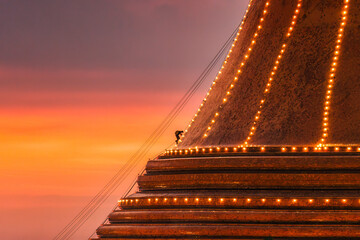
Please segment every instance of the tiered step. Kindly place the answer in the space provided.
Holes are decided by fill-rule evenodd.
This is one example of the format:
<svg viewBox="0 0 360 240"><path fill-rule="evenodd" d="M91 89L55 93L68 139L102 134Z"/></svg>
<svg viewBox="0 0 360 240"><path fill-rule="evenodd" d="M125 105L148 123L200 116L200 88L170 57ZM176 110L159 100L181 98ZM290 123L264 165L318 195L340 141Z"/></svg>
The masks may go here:
<svg viewBox="0 0 360 240"><path fill-rule="evenodd" d="M159 210L151 210L153 209L141 211L135 210L127 210L115 211L109 215L109 220L111 224L130 223L144 224L149 223L159 224L162 223L179 223L183 224L196 222L207 223L268 223L268 222L280 224L293 223L304 223L319 224L323 223L334 224L338 223L349 224L360 224L360 210L333 210L331 211L315 210L310 211L306 210L280 210L258 209L238 209L234 210L222 209L207 209L203 210L199 209L181 209L171 210L167 209Z"/></svg>
<svg viewBox="0 0 360 240"><path fill-rule="evenodd" d="M264 155L262 156L218 156L165 157L147 162L146 174L138 178L139 192L119 201L120 208L109 215L109 223L98 228L97 233L101 239L243 239L265 239L269 237L275 239L360 239L360 156L354 155L333 156L304 154L296 156L277 155Z"/></svg>

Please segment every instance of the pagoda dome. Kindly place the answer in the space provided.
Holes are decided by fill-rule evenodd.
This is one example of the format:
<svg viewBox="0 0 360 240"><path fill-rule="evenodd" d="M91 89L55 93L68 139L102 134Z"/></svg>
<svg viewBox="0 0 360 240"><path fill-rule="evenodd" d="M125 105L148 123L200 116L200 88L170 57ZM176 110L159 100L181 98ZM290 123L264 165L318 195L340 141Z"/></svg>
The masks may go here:
<svg viewBox="0 0 360 240"><path fill-rule="evenodd" d="M260 1L252 1L245 20L223 65L182 139L179 148L202 146L274 145L348 145L360 143L360 6L356 0L346 3L342 0L292 1ZM348 4L346 10L343 4Z"/></svg>

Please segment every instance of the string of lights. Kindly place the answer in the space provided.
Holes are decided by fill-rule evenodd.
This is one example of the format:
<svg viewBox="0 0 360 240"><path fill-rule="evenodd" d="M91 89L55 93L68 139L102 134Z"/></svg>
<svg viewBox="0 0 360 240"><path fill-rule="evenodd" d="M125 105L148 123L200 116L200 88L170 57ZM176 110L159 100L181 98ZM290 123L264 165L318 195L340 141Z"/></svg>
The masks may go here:
<svg viewBox="0 0 360 240"><path fill-rule="evenodd" d="M324 105L324 109L322 123L322 136L318 145L318 147L322 147L324 145L329 134L329 112L331 103L331 99L335 82L336 72L340 53L342 40L344 35L344 28L346 24L348 11L349 7L349 0L344 0L344 4L343 8L341 12L341 20L337 35L336 42L335 51L334 51L330 70L327 87L325 97Z"/></svg>
<svg viewBox="0 0 360 240"><path fill-rule="evenodd" d="M256 39L259 35L259 33L263 27L264 21L266 16L268 12L268 8L270 4L270 0L265 3L264 9L260 18L255 32L250 42L250 45L241 62L238 69L237 70L234 78L232 82L226 92L226 96L224 97L222 101L222 105L226 104L228 99L228 96L231 95L231 92L239 78L240 75L242 71L242 69L245 65L250 56L251 53L256 43ZM212 129L212 125L216 122L216 119L220 116L220 112L216 112L213 117L203 135L204 138L208 137L209 133Z"/></svg>
<svg viewBox="0 0 360 240"><path fill-rule="evenodd" d="M247 137L245 141L244 142L245 147L247 147L250 141L254 135L257 128L258 121L260 120L261 112L261 110L265 104L266 98L270 92L271 86L277 71L282 58L286 50L287 45L286 43L291 35L297 22L298 17L302 4L302 0L298 0L296 8L292 18L290 26L285 36L286 36L284 42L281 47L280 51L276 59L265 88L263 97L260 102L259 105L258 110L254 118L251 128Z"/></svg>
<svg viewBox="0 0 360 240"><path fill-rule="evenodd" d="M350 145L338 145L321 147L313 146L252 146L246 147L243 145L235 147L227 146L229 147L206 147L200 148L198 147L186 149L165 150L164 156L187 155L194 155L215 154L219 154L223 155L230 154L239 154L246 153L244 154L253 153L291 153L295 154L300 153L341 153L339 154L347 153L356 154L360 153L360 146Z"/></svg>
<svg viewBox="0 0 360 240"><path fill-rule="evenodd" d="M360 203L360 198L326 198L322 197L318 198L268 198L224 197L169 197L161 198L155 197L153 198L130 198L120 199L118 202L119 207L127 208L128 207L135 207L139 205L142 206L146 205L151 206L163 206L165 207L171 205L177 206L182 205L198 205L221 206L221 205L228 206L236 206L243 207L247 205L253 207L258 205L263 207L264 205L274 207L279 206L283 207L288 206L298 207L325 206L333 207L337 206L342 207L342 206L357 207Z"/></svg>
<svg viewBox="0 0 360 240"><path fill-rule="evenodd" d="M199 107L197 111L189 124L185 130L179 141L180 143L183 140L186 134L189 130L189 129L195 121L196 118L207 100L207 98L210 94L213 89L213 88L223 71L228 62L231 55L233 51L233 49L236 45L237 40L238 42L238 37L243 28L243 25L247 17L248 12L251 6L253 0L250 0L248 7L246 11L243 19L239 27L239 29L234 40L233 39L233 43L226 57L226 58L221 67L221 69L215 79L212 83L212 85L206 95Z"/></svg>

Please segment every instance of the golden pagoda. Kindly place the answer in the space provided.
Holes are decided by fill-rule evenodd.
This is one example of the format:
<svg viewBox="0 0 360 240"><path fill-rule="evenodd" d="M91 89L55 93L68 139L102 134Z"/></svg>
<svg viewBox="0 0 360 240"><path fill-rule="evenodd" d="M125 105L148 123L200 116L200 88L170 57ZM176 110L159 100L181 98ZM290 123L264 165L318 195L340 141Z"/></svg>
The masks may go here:
<svg viewBox="0 0 360 240"><path fill-rule="evenodd" d="M145 173L138 177L139 191L119 200L119 208L109 214L108 221L97 229L97 239L257 239L360 239L360 0L252 0L228 55L210 89L177 146L147 163Z"/></svg>

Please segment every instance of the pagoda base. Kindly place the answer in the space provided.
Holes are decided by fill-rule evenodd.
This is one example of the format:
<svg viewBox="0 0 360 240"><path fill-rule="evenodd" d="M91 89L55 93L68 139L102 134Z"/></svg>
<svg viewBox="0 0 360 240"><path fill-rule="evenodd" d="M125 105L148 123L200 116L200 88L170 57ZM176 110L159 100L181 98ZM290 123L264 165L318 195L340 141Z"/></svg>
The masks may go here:
<svg viewBox="0 0 360 240"><path fill-rule="evenodd" d="M242 154L221 154L181 156L163 156L148 162L145 174L138 178L139 191L119 201L119 208L110 214L108 223L97 228L98 239L244 239L360 239L360 153L343 153L310 153L288 154L284 153Z"/></svg>

